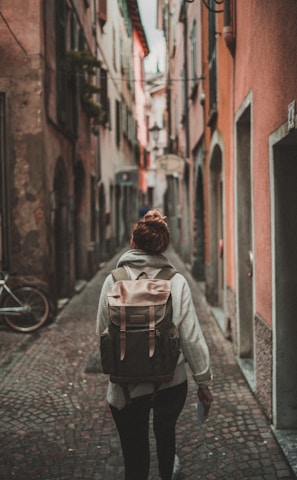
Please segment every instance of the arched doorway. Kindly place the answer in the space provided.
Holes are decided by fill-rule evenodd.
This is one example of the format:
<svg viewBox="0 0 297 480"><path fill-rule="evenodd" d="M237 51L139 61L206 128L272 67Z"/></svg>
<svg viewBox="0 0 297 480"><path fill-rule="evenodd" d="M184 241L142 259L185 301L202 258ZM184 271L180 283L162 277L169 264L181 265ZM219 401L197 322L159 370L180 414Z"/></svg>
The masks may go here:
<svg viewBox="0 0 297 480"><path fill-rule="evenodd" d="M100 254L100 258L101 260L105 260L107 256L106 253L106 227L108 223L110 229L110 220L111 222L110 213L107 219L106 212L106 199L104 185L100 183L99 192L99 240Z"/></svg>
<svg viewBox="0 0 297 480"><path fill-rule="evenodd" d="M210 261L207 296L209 301L212 306L223 308L224 306L224 272L223 249L224 230L223 215L223 186L222 163L222 153L221 148L216 144L211 155L210 170Z"/></svg>
<svg viewBox="0 0 297 480"><path fill-rule="evenodd" d="M183 180L182 185L182 192L183 192L181 200L181 216L180 220L181 234L180 239L181 249L181 253L183 260L188 264L191 260L191 249L190 242L191 230L190 223L191 225L190 206L190 189L191 177L192 177L189 165L185 163Z"/></svg>
<svg viewBox="0 0 297 480"><path fill-rule="evenodd" d="M204 188L203 173L200 165L197 170L197 174L195 188L195 206L194 229L194 256L193 260L192 273L196 280L201 282L205 280L205 225L204 198Z"/></svg>
<svg viewBox="0 0 297 480"><path fill-rule="evenodd" d="M69 297L70 293L70 247L69 224L68 186L66 169L63 160L60 158L57 162L55 170L54 181L55 208L54 223L55 249L55 264L57 297L61 299Z"/></svg>

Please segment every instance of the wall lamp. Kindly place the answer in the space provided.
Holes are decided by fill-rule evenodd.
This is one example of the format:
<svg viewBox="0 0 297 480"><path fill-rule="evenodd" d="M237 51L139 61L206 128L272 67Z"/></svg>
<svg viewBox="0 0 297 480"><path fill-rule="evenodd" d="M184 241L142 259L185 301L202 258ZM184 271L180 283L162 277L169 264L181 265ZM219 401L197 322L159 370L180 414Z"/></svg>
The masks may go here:
<svg viewBox="0 0 297 480"><path fill-rule="evenodd" d="M152 134L153 139L156 145L157 145L159 139L159 135L161 128L157 125L156 121L153 126L149 130Z"/></svg>
<svg viewBox="0 0 297 480"><path fill-rule="evenodd" d="M224 10L217 9L224 5L224 0L202 0L203 3L208 10L214 13L222 13ZM186 3L192 3L196 0L185 0Z"/></svg>

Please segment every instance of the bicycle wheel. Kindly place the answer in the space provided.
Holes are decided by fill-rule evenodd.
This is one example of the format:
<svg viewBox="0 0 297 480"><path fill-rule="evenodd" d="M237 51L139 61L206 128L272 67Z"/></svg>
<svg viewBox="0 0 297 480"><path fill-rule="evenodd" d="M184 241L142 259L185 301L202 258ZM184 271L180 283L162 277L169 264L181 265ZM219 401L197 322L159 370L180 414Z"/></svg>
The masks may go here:
<svg viewBox="0 0 297 480"><path fill-rule="evenodd" d="M3 302L3 307L7 308L12 307L24 307L24 311L17 315L8 315L4 317L9 326L15 330L21 332L30 332L38 329L46 322L49 312L49 304L47 299L44 294L35 287L27 286L21 286L10 289L15 297L10 296L6 296Z"/></svg>

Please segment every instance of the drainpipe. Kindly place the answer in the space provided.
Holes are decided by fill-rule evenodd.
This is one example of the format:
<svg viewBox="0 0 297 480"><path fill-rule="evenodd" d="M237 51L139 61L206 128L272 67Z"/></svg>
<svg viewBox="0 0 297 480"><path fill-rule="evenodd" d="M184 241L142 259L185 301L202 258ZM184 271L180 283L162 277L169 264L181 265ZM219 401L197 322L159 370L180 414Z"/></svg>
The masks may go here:
<svg viewBox="0 0 297 480"><path fill-rule="evenodd" d="M230 1L233 1L231 0L224 0L224 18L223 37L226 45L232 55L233 56L235 52L235 36L233 28L234 20L232 23L231 16L231 10Z"/></svg>
<svg viewBox="0 0 297 480"><path fill-rule="evenodd" d="M172 7L170 0L166 6L165 15L165 22L164 24L165 28L164 32L166 40L166 60L167 82L167 100L168 122L167 129L168 135L167 142L168 148L168 152L171 153L173 152L172 130L172 113L171 106L172 96L171 73L170 67L171 68L170 58L171 50L170 52L171 42L170 44L171 38L171 13Z"/></svg>
<svg viewBox="0 0 297 480"><path fill-rule="evenodd" d="M188 100L189 95L188 80L188 26L187 9L185 3L184 6L184 14L183 18L184 28L184 50L185 72L185 89L186 109L185 113L186 141L186 156L187 160L189 160L190 154L190 148L189 127L189 123Z"/></svg>
<svg viewBox="0 0 297 480"><path fill-rule="evenodd" d="M98 127L98 131L96 140L95 161L95 165L96 179L97 183L101 182L102 178L101 159L101 141L100 137L101 129L99 125ZM96 23L97 15L97 1L93 0L94 19L92 21L94 22L92 28L93 26L93 38L95 46L95 55L97 59L98 49L97 27Z"/></svg>
<svg viewBox="0 0 297 480"><path fill-rule="evenodd" d="M5 101L5 94L0 92L0 163L1 185L1 209L2 219L1 217L2 224L0 234L2 242L2 253L1 251L2 258L0 258L1 268L5 270L9 270L9 259L10 255L9 242L9 227L8 208L9 210L8 201L8 193L7 170L6 142L6 124Z"/></svg>
<svg viewBox="0 0 297 480"><path fill-rule="evenodd" d="M186 104L185 119L185 129L186 151L186 159L184 180L185 182L187 198L186 204L190 221L190 225L188 229L188 239L191 257L193 250L193 224L194 222L192 204L193 206L193 162L191 158L190 143L189 107L189 83L188 78L189 74L188 55L188 48L189 44L188 37L188 15L187 2L184 2L183 18L182 18L184 26L184 54L185 76L185 100ZM184 222L182 222L183 231L180 233L185 235L186 229L186 225L183 225ZM182 211L181 214L183 216Z"/></svg>

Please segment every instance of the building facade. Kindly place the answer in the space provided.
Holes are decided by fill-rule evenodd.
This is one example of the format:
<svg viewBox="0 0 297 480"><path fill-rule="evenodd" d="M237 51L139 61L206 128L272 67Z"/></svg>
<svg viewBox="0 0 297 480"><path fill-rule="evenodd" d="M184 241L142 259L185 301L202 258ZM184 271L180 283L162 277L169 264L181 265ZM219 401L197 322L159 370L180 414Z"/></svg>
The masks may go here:
<svg viewBox="0 0 297 480"><path fill-rule="evenodd" d="M137 47L140 64L148 53L148 49L136 1L124 1L32 0L26 4L26 9L20 8L17 1L1 2L0 31L1 43L0 100L1 228L0 257L1 269L17 269L19 277L38 283L49 296L54 310L61 300L68 298L94 274L100 263L127 240L129 224L138 217L137 206L140 198L139 179L139 157L137 119L139 113L135 108L135 92L133 52Z"/></svg>
<svg viewBox="0 0 297 480"><path fill-rule="evenodd" d="M183 157L187 166L183 175L178 181L179 200L177 208L182 213L178 235L177 247L183 257L190 261L193 274L203 285L208 301L225 335L232 341L235 354L246 378L276 430L297 429L296 407L297 369L296 349L295 294L296 284L294 243L296 218L296 190L293 186L296 180L296 92L294 58L297 40L296 16L297 10L296 2L290 0L286 3L263 1L211 0L187 2L166 1L159 0L158 5L158 25L163 25L167 44L167 87L169 95L168 112L169 150Z"/></svg>

